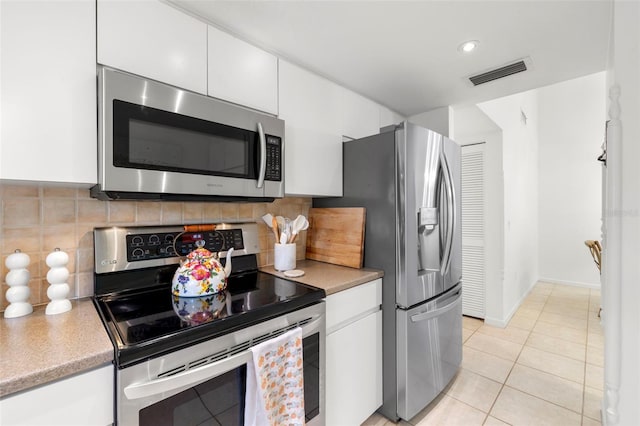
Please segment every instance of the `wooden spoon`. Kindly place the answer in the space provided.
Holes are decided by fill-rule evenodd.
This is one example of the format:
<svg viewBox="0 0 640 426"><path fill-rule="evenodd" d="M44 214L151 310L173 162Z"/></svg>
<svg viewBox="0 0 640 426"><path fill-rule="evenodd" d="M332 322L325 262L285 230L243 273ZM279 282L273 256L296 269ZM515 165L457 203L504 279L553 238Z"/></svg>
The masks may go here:
<svg viewBox="0 0 640 426"><path fill-rule="evenodd" d="M272 230L274 234L276 241L276 243L279 243L280 239L279 235L278 224L277 219L274 217L272 217Z"/></svg>

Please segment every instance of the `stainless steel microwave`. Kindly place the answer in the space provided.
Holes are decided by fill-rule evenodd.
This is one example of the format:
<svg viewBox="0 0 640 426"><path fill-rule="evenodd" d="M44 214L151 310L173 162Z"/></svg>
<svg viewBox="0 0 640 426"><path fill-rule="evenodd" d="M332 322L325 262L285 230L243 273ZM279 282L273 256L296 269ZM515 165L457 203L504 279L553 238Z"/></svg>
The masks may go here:
<svg viewBox="0 0 640 426"><path fill-rule="evenodd" d="M161 83L105 67L98 68L98 184L91 189L91 196L103 200L124 199L244 201L269 201L284 196L284 122L274 117Z"/></svg>

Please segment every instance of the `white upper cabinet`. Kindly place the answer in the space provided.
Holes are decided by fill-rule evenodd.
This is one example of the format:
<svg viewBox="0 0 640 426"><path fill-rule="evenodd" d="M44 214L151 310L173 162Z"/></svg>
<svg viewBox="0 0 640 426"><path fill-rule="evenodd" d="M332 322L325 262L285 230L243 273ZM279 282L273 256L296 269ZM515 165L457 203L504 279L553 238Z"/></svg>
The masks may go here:
<svg viewBox="0 0 640 426"><path fill-rule="evenodd" d="M207 94L207 25L200 21L168 5L158 1L142 0L129 1L107 0L97 0L97 62L106 65L202 94Z"/></svg>
<svg viewBox="0 0 640 426"><path fill-rule="evenodd" d="M278 114L278 62L277 57L211 26L208 26L208 95L276 115Z"/></svg>
<svg viewBox="0 0 640 426"><path fill-rule="evenodd" d="M386 126L398 124L406 119L394 111L390 109L380 105L379 115L380 119L380 128L386 127Z"/></svg>
<svg viewBox="0 0 640 426"><path fill-rule="evenodd" d="M293 195L324 197L329 196L342 196L342 139L355 139L378 134L381 127L402 121L401 117L390 110L362 96L326 79L285 61L279 60L279 117L285 121L285 194Z"/></svg>
<svg viewBox="0 0 640 426"><path fill-rule="evenodd" d="M358 94L343 88L341 105L342 109L342 135L354 139L373 135L379 133L380 115L380 106L376 103Z"/></svg>
<svg viewBox="0 0 640 426"><path fill-rule="evenodd" d="M0 50L2 57L0 69L0 179L89 184L95 183L97 178L96 62L95 45L95 3L90 1L23 1L0 1Z"/></svg>
<svg viewBox="0 0 640 426"><path fill-rule="evenodd" d="M285 191L287 195L326 196L342 196L342 127L341 104L343 97L343 88L327 80L301 68L281 60L279 64L279 115L285 122Z"/></svg>

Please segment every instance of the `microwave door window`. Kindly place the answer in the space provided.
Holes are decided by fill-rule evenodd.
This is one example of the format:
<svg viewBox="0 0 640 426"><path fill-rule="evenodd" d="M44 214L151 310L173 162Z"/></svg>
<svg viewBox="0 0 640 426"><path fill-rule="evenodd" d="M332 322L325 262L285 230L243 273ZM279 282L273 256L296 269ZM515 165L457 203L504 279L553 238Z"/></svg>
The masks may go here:
<svg viewBox="0 0 640 426"><path fill-rule="evenodd" d="M212 170L218 171L227 174L245 176L249 174L247 158L247 142L229 138L217 138L209 144L209 158L208 165L210 165Z"/></svg>
<svg viewBox="0 0 640 426"><path fill-rule="evenodd" d="M131 120L129 130L130 141L129 144L129 162L140 165L147 165L169 167L179 167L182 163L182 159L181 146L171 141L176 139L175 130L177 129L168 128L136 120Z"/></svg>
<svg viewBox="0 0 640 426"><path fill-rule="evenodd" d="M257 175L256 154L257 146L257 134L250 131L145 106L141 106L114 99L114 166L121 167L218 176L237 177L256 180Z"/></svg>
<svg viewBox="0 0 640 426"><path fill-rule="evenodd" d="M129 133L129 162L141 166L156 166L162 169L167 169L179 171L193 171L201 173L229 176L240 176L244 177L249 175L248 152L248 139L237 139L136 120L130 120Z"/></svg>

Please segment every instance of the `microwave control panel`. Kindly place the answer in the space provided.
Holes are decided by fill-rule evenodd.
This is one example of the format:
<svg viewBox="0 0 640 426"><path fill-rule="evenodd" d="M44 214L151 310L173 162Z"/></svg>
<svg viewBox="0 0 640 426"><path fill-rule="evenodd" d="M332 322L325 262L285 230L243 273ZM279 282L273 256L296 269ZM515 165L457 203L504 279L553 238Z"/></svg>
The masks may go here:
<svg viewBox="0 0 640 426"><path fill-rule="evenodd" d="M226 229L203 232L187 232L183 233L177 232L146 234L132 234L126 236L127 256L127 261L131 262L174 257L181 256L185 256L197 248L196 242L201 240L204 241L204 248L212 252L217 252L226 251L230 248L237 250L244 250L244 245L242 231L241 229Z"/></svg>
<svg viewBox="0 0 640 426"><path fill-rule="evenodd" d="M272 181L281 181L282 172L282 140L278 137L267 135L266 138L266 163L265 180Z"/></svg>

